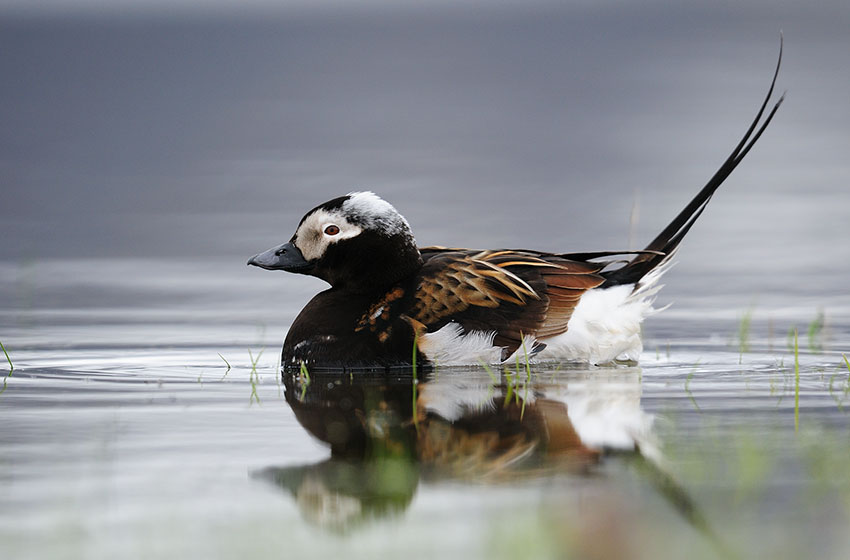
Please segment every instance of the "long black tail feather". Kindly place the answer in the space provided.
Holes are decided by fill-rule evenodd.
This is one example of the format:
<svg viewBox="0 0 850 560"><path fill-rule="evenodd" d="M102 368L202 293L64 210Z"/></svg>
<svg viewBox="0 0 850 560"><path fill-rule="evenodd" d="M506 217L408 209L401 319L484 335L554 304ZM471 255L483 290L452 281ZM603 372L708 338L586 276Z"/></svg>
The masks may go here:
<svg viewBox="0 0 850 560"><path fill-rule="evenodd" d="M771 84L762 104L753 121L740 142L708 182L690 202L656 238L636 257L621 268L603 272L606 280L602 287L616 285L636 283L648 273L669 258L704 210L714 193L749 152L772 120L776 112L784 100L784 93L774 105L763 122L759 124L770 102L782 61L783 41L780 34L780 52Z"/></svg>

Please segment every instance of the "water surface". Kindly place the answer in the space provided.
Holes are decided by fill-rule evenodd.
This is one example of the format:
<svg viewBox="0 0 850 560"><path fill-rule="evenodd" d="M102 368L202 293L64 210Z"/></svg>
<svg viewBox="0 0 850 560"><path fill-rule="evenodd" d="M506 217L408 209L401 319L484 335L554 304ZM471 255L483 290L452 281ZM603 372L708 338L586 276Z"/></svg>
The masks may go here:
<svg viewBox="0 0 850 560"><path fill-rule="evenodd" d="M0 325L15 368L0 397L2 470L0 513L3 557L224 557L236 554L373 557L377 555L494 557L579 555L657 557L773 556L790 559L817 550L820 557L843 558L850 549L845 529L850 505L850 481L846 475L850 373L841 356L850 342L848 318L826 308L823 327L813 326L819 309L774 313L754 306L742 354L740 326L748 308L710 309L678 306L646 321L646 347L640 367L523 367L489 373L479 368L420 373L416 390L410 375L285 379L277 373L280 340L298 304L280 300L282 320L262 323L249 302L279 294L284 276L258 274L251 295L227 298L237 278L226 275L185 292L180 283L194 284L191 264L149 260L96 268L112 289L50 291L49 282L18 285L18 305L2 312ZM795 324L800 331L799 429L795 429L794 357L786 333ZM132 280L114 281L127 268L156 270L164 285L141 290ZM40 278L38 263L3 269L5 277Z"/></svg>

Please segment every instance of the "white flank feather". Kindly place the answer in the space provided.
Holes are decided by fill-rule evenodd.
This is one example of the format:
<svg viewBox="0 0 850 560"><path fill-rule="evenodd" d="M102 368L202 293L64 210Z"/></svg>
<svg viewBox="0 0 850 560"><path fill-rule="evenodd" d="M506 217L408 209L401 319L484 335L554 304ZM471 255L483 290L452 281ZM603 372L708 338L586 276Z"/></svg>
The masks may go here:
<svg viewBox="0 0 850 560"><path fill-rule="evenodd" d="M637 361L642 349L642 343L640 337L640 325L645 316L651 312L651 301L643 298L632 298L634 285L622 285L609 288L588 290L581 298L568 324L568 330L564 333L542 341L548 346L538 355L541 360L562 360L586 362L594 364L608 363L616 360Z"/></svg>
<svg viewBox="0 0 850 560"><path fill-rule="evenodd" d="M502 348L493 345L495 332L473 331L465 333L458 323L450 323L436 332L427 334L420 339L419 348L428 359L445 366L474 365L481 363L513 363L517 357L524 363L526 359L534 363L564 361L603 364L619 361L637 362L643 349L640 331L643 319L666 308L656 309L652 306L657 292L664 286L658 281L674 263L668 258L637 283L588 290L580 299L568 324L567 332L553 337L537 340L531 336L524 338L525 350L521 345L508 359L502 360ZM544 349L532 355L532 350L537 342L547 345Z"/></svg>
<svg viewBox="0 0 850 560"><path fill-rule="evenodd" d="M462 327L456 323L449 323L437 331L423 335L419 340L418 347L428 360L441 366L477 365L481 362L488 363L498 363L501 359L502 349L493 345L495 332L472 331L464 334Z"/></svg>
<svg viewBox="0 0 850 560"><path fill-rule="evenodd" d="M637 362L643 349L640 333L641 324L646 317L667 308L656 309L652 307L656 293L664 286L658 282L663 275L673 264L669 257L652 270L637 283L589 290L582 296L570 319L567 332L541 341L548 346L538 355L538 360L565 360L601 364L617 361Z"/></svg>

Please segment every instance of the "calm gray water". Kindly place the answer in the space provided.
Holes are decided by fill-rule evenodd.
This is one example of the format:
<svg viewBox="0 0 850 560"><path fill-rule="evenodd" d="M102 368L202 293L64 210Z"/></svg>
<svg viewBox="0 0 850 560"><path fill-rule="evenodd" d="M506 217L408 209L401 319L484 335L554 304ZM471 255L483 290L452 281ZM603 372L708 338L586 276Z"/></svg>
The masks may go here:
<svg viewBox="0 0 850 560"><path fill-rule="evenodd" d="M849 159L850 11L843 2L761 2L700 8L540 2L465 6L290 4L202 12L182 3L170 14L129 1L110 11L81 2L59 12L10 1L0 7L0 338L15 367L0 396L0 558L296 557L647 558L713 557L846 558L850 552L850 479L847 475L850 329ZM284 379L277 373L279 348L291 321L321 282L244 267L249 255L288 239L306 209L353 189L374 189L407 216L421 244L575 251L636 248L655 235L702 185L742 135L767 87L778 50L778 29L784 30L786 52L778 87L789 95L774 123L688 235L657 303L674 305L645 323L645 351L639 368L534 368L529 372L442 371L412 379ZM799 384L788 335L799 332ZM347 448L334 455L318 434Z"/></svg>

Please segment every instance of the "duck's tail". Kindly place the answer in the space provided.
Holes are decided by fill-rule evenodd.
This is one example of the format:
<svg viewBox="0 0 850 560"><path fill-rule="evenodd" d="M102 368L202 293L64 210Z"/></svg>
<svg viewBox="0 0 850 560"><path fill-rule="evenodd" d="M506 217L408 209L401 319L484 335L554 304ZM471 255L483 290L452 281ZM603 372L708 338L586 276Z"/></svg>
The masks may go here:
<svg viewBox="0 0 850 560"><path fill-rule="evenodd" d="M739 143L725 161L707 183L691 201L651 243L633 259L620 268L602 272L606 279L600 288L628 284L636 284L636 290L642 284L641 280L654 270L662 270L684 237L703 211L714 193L743 159L760 137L771 121L784 99L784 93L778 100L762 122L762 118L773 94L782 59L782 39L780 35L780 52L771 84L762 104L752 123Z"/></svg>

